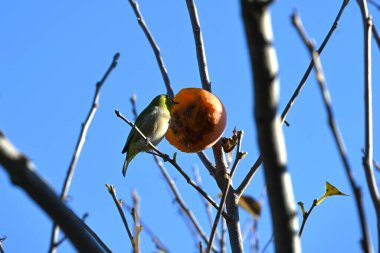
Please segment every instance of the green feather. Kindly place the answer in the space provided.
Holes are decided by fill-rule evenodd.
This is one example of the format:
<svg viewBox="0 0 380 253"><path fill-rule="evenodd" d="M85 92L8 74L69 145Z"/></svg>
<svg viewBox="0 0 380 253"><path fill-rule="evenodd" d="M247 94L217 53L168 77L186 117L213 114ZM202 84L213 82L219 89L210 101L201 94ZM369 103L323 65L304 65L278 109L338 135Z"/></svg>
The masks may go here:
<svg viewBox="0 0 380 253"><path fill-rule="evenodd" d="M151 142L155 145L159 143L164 136L166 132L168 126L170 115L171 110L174 104L177 104L173 100L166 95L157 95L152 101L140 114L137 118L135 124L144 135L149 138ZM123 154L127 152L123 167L122 171L124 177L125 175L129 164L138 153L149 150L145 141L136 130L132 128L129 134L125 145L122 151Z"/></svg>

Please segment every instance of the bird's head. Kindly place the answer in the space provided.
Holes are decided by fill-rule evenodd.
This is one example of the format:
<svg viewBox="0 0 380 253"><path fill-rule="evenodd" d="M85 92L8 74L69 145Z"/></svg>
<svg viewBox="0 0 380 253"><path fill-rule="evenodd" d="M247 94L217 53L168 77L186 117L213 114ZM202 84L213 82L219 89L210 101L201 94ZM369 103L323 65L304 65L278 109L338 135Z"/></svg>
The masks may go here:
<svg viewBox="0 0 380 253"><path fill-rule="evenodd" d="M178 103L174 101L171 97L165 94L161 94L161 95L156 96L153 100L151 104L151 105L156 106L162 107L168 109L170 112L172 109L173 105L178 104Z"/></svg>

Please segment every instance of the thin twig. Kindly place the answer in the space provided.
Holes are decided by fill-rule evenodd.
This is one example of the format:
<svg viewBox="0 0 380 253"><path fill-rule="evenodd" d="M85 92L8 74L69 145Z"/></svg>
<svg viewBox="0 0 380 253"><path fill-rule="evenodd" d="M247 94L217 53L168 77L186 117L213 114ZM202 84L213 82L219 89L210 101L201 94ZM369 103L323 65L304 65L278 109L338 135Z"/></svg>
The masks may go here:
<svg viewBox="0 0 380 253"><path fill-rule="evenodd" d="M281 122L284 123L289 112L299 94L306 83L306 81L314 65L312 60L311 61L301 80L299 84L288 103L283 111L281 115ZM339 11L329 31L321 45L318 50L318 54L321 55L324 49L337 27L342 14L350 0L343 0ZM262 162L262 156L260 155L250 170L236 190L237 195L239 196L243 195L245 190L248 186L256 172Z"/></svg>
<svg viewBox="0 0 380 253"><path fill-rule="evenodd" d="M380 37L375 25L373 23L372 27L373 35L377 45L380 51Z"/></svg>
<svg viewBox="0 0 380 253"><path fill-rule="evenodd" d="M7 236L4 236L0 238L0 253L5 253L5 251L2 245L2 243L5 239L6 241Z"/></svg>
<svg viewBox="0 0 380 253"><path fill-rule="evenodd" d="M259 247L260 247L259 243L258 228L258 219L253 219L253 223L251 231L251 241L250 239L251 245L251 249L253 253L258 253L259 251Z"/></svg>
<svg viewBox="0 0 380 253"><path fill-rule="evenodd" d="M294 25L301 37L304 43L307 47L314 63L317 81L319 85L326 111L327 111L329 125L334 137L335 142L339 151L340 156L342 160L351 188L354 193L357 209L358 209L362 232L362 245L364 252L372 252L372 243L371 243L367 226L365 219L365 215L361 195L361 189L356 184L350 164L349 164L344 142L340 132L339 127L334 117L333 112L330 96L325 80L322 67L320 61L318 52L315 51L314 46L310 39L309 40L307 36L303 29L301 21L297 15L293 13L292 17L292 21Z"/></svg>
<svg viewBox="0 0 380 253"><path fill-rule="evenodd" d="M175 198L176 201L179 205L184 214L188 217L194 227L206 244L208 244L208 239L206 235L198 221L192 212L187 206L177 188L173 180L170 176L160 159L156 156L154 156L155 161L157 165L160 169Z"/></svg>
<svg viewBox="0 0 380 253"><path fill-rule="evenodd" d="M137 126L127 119L117 110L115 110L115 114L121 119L133 128L134 128L147 143L147 144L155 153L157 155L162 158L166 162L168 162L174 166L178 171L185 179L187 183L191 185L194 188L204 197L218 210L218 206L214 200L200 187L190 178L178 164L175 159L170 158L168 155L162 152L147 139ZM223 217L230 221L231 221L231 219L227 213L223 212Z"/></svg>
<svg viewBox="0 0 380 253"><path fill-rule="evenodd" d="M236 190L236 193L239 197L240 198L244 193L246 189L250 183L253 177L256 173L258 169L262 163L263 159L261 154L260 154L256 161L247 174L241 183Z"/></svg>
<svg viewBox="0 0 380 253"><path fill-rule="evenodd" d="M241 151L241 144L244 133L243 131L238 131L237 134L237 144L236 157L230 173L230 174L226 173L225 176L225 188L220 202L218 211L214 220L214 221L209 239L208 245L206 249L206 253L209 253L211 249L211 246L213 243L219 222L220 216L226 202L229 189L230 189L231 183L233 176L238 164L240 161L245 155Z"/></svg>
<svg viewBox="0 0 380 253"><path fill-rule="evenodd" d="M225 244L226 240L226 235L227 229L226 220L224 219L222 219L222 222L221 237L219 241L219 242L221 253L226 253L226 248Z"/></svg>
<svg viewBox="0 0 380 253"><path fill-rule="evenodd" d="M210 224L210 227L212 227L213 221L214 220L212 210L210 203L205 200L201 195L199 195L205 207L206 212L208 220ZM193 169L194 179L197 184L201 187L202 187L202 181L201 177L199 173L199 170L197 166L194 166ZM217 235L217 236L220 240L218 232Z"/></svg>
<svg viewBox="0 0 380 253"><path fill-rule="evenodd" d="M369 4L370 3L371 4L379 10L380 10L380 3L379 5L376 1L372 0L367 0Z"/></svg>
<svg viewBox="0 0 380 253"><path fill-rule="evenodd" d="M301 227L299 231L298 236L301 237L304 227L309 216L314 208L315 207L317 206L317 200L316 198L313 202L312 206L310 207L309 211L308 211L303 214L303 218Z"/></svg>
<svg viewBox="0 0 380 253"><path fill-rule="evenodd" d="M167 248L154 232L150 229L148 225L142 220L141 215L139 220L141 225L144 229L144 233L145 231L150 237L156 248L156 249L160 250L164 252L169 252L168 248ZM121 203L126 210L130 213L132 212L132 207L127 204L123 201L121 201Z"/></svg>
<svg viewBox="0 0 380 253"><path fill-rule="evenodd" d="M131 243L132 247L135 248L134 242L135 242L134 238L130 229L126 218L124 213L122 209L122 200L120 200L117 198L115 186L106 184L108 191L111 195L117 208L126 230Z"/></svg>
<svg viewBox="0 0 380 253"><path fill-rule="evenodd" d="M380 164L376 161L374 159L373 163L375 164L373 164L375 168L379 171L380 171Z"/></svg>
<svg viewBox="0 0 380 253"><path fill-rule="evenodd" d="M216 169L215 165L211 162L204 151L202 151L197 153L198 156L206 168L209 172L211 176L213 176L215 178Z"/></svg>
<svg viewBox="0 0 380 253"><path fill-rule="evenodd" d="M247 154L247 152L241 152L241 147L242 139L244 135L244 133L242 130L237 132L237 148L235 160L231 168L230 177L232 178L236 169L238 165L242 158L243 159Z"/></svg>
<svg viewBox="0 0 380 253"><path fill-rule="evenodd" d="M211 83L209 79L207 64L202 34L196 6L193 0L186 0L186 2L191 22L194 38L198 63L198 65L201 81L203 89L204 89L211 92Z"/></svg>
<svg viewBox="0 0 380 253"><path fill-rule="evenodd" d="M77 142L72 159L71 160L62 188L60 197L62 201L65 201L67 197L72 180L77 162L83 147L86 137L88 129L90 125L98 107L99 98L101 89L107 78L112 71L117 65L117 62L121 54L117 53L114 56L111 64L100 81L96 83L96 88L94 97L91 106L90 110L82 126ZM55 222L53 226L49 250L47 251L51 253L55 252L56 246L56 242L58 238L59 232L59 228Z"/></svg>
<svg viewBox="0 0 380 253"><path fill-rule="evenodd" d="M273 232L271 236L264 246L261 252L264 253L265 253L270 244L274 241L274 234Z"/></svg>
<svg viewBox="0 0 380 253"><path fill-rule="evenodd" d="M139 210L139 197L136 190L133 190L132 192L133 204L132 212L131 213L134 221L135 227L134 232L135 236L134 237L134 253L140 253L140 234L142 230L142 226L140 225Z"/></svg>
<svg viewBox="0 0 380 253"><path fill-rule="evenodd" d="M134 11L135 14L137 18L137 20L140 26L144 32L153 50L163 78L167 90L167 94L171 97L174 97L174 94L166 68L158 46L154 39L154 38L146 24L144 20L140 11L138 3L134 0L129 0L129 2Z"/></svg>
<svg viewBox="0 0 380 253"><path fill-rule="evenodd" d="M221 213L224 208L227 198L227 194L229 190L231 181L227 173L226 176L226 180L225 187L219 206L212 228L210 235L208 244L205 252L208 253L210 252L212 247L215 236Z"/></svg>
<svg viewBox="0 0 380 253"><path fill-rule="evenodd" d="M52 189L35 171L36 171L31 161L24 155L20 153L4 135L0 130L0 163L7 173L14 184L22 188L33 200L39 206L59 225L79 252L104 252L104 251L84 227L81 221L61 200Z"/></svg>
<svg viewBox="0 0 380 253"><path fill-rule="evenodd" d="M378 241L380 238L380 198L376 180L373 169L373 123L372 80L372 55L371 51L372 35L372 27L373 23L368 11L366 0L357 0L358 5L359 5L363 22L364 38L364 89L365 97L364 95L365 113L365 127L364 154L362 161L365 173L367 184L374 207L377 220L377 231Z"/></svg>
<svg viewBox="0 0 380 253"><path fill-rule="evenodd" d="M137 98L136 94L133 94L130 99L130 100L132 107L132 111L134 118L134 120L136 120L138 116L137 108L136 103Z"/></svg>

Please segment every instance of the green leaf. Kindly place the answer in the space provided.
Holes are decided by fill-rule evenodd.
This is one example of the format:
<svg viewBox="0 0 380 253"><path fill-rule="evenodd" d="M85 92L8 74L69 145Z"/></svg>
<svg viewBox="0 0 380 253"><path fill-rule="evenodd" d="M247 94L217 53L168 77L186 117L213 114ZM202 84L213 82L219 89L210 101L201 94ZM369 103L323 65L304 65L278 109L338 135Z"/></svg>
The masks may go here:
<svg viewBox="0 0 380 253"><path fill-rule="evenodd" d="M331 184L327 181L326 180L325 191L325 192L323 196L317 201L316 205L318 205L327 197L333 196L335 195L346 196L350 196L348 195L343 193L337 188Z"/></svg>

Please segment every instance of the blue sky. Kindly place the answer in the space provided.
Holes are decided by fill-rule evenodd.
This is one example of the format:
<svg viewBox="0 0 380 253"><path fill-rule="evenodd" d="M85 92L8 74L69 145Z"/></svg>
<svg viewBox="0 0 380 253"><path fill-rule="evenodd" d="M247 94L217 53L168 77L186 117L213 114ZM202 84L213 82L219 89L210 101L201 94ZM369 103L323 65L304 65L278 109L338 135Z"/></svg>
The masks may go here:
<svg viewBox="0 0 380 253"><path fill-rule="evenodd" d="M166 91L152 51L136 20L127 0L93 1L84 0L59 2L42 0L34 1L2 1L0 10L1 38L0 128L12 142L34 162L38 172L58 192L61 188L82 123L89 109L95 89L95 84L102 76L117 51L121 54L118 66L108 79L101 92L100 105L88 133L85 145L79 160L70 192L69 206L80 216L86 212L90 214L88 223L114 252L125 252L131 248L128 238L115 206L104 185L108 183L115 185L119 197L131 204L131 190L136 189L141 196L140 216L172 252L195 252L195 244L152 157L147 154L139 155L130 165L126 178L122 178L121 171L124 158L121 152L130 128L114 116L114 109L118 109L131 120L132 114L129 99L132 94L137 93L137 107L140 112L155 95ZM302 236L303 252L360 252L360 229L352 192L327 124L327 117L313 72L288 117L290 127L284 127L287 148L288 166L292 178L296 201L303 201L308 208L314 199L323 195L326 179L351 197L331 197L314 209ZM223 1L217 4L205 1L197 1L213 91L226 106L228 117L226 135L236 126L245 132L242 149L250 154L239 165L233 183L238 186L259 154L254 123L250 66L240 13L239 1ZM336 116L344 139L355 176L362 189L367 221L371 230L372 240L376 242L374 210L365 181L361 160L361 150L364 144L363 35L360 13L356 1L351 1L345 11L337 29L321 57ZM276 48L279 60L281 89L280 110L285 106L309 64L309 56L290 22L290 15L295 8L299 11L306 29L317 45L321 43L340 7L342 1L278 1L271 7ZM165 1L139 1L141 10L161 50L175 93L185 87L200 87L200 83L191 28L185 1ZM46 252L49 243L51 222L46 214L30 200L24 192L12 185L6 173L0 169L1 210L0 235L8 236L3 246L7 252ZM169 164L165 164L189 206L193 211L208 234L210 230L203 206L198 195ZM204 168L196 155L178 152L177 161L190 176L193 166L199 166L205 190L216 199L219 191L215 183ZM379 99L379 51L374 43L373 48L374 115L374 157L380 160L376 141L380 140ZM265 244L272 234L269 207L265 200L258 228L261 246ZM248 195L258 197L264 189L263 175L261 168L246 191ZM142 252L154 252L154 246L144 232L142 238ZM158 147L169 155L177 151L164 140ZM380 20L379 11L370 5L375 26ZM60 247L60 252L73 252L74 248L67 242ZM242 228L248 218L247 214L241 209ZM248 252L249 241L245 244Z"/></svg>

